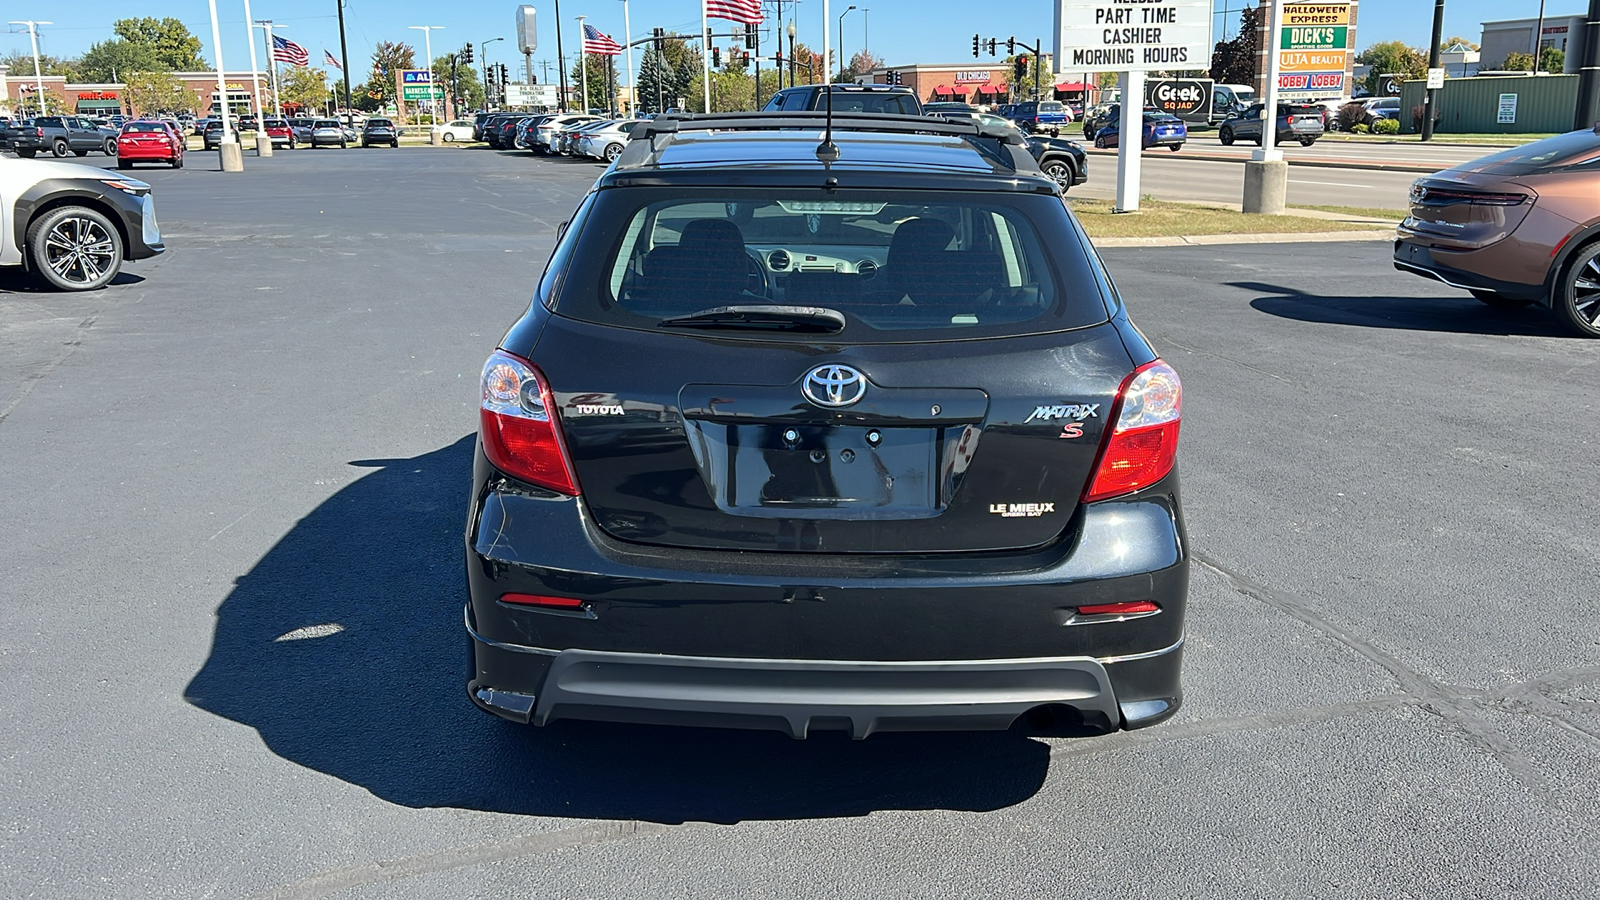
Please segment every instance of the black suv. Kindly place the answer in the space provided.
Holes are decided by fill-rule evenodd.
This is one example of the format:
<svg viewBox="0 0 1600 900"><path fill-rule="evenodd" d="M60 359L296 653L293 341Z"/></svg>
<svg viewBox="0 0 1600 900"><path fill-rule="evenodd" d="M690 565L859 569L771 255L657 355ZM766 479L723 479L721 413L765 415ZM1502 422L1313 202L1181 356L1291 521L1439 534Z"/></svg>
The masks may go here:
<svg viewBox="0 0 1600 900"><path fill-rule="evenodd" d="M924 110L920 101L910 89L902 86L879 85L836 84L831 86L809 85L786 88L775 92L764 107L764 111L821 111L827 109L826 92L832 92L832 108L835 113L867 113L913 115L922 115Z"/></svg>
<svg viewBox="0 0 1600 900"><path fill-rule="evenodd" d="M777 729L785 732L1004 729L1020 717L1104 729L1153 725L1177 710L1189 563L1175 464L1181 406L1180 379L1136 330L1087 236L1011 127L919 117L834 115L828 141L822 113L663 116L645 124L578 205L537 285L531 306L511 327L483 367L479 432L465 541L471 700L505 719L542 724L565 718Z"/></svg>

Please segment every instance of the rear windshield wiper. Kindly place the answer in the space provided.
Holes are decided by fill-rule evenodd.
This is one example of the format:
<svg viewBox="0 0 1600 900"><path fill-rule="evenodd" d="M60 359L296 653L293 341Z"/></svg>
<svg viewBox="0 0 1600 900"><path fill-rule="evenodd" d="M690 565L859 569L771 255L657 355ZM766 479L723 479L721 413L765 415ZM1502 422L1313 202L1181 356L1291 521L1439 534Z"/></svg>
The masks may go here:
<svg viewBox="0 0 1600 900"><path fill-rule="evenodd" d="M795 331L813 333L836 333L845 329L846 317L838 311L822 307L763 305L736 305L710 308L693 313L662 319L657 325L664 327L716 328Z"/></svg>

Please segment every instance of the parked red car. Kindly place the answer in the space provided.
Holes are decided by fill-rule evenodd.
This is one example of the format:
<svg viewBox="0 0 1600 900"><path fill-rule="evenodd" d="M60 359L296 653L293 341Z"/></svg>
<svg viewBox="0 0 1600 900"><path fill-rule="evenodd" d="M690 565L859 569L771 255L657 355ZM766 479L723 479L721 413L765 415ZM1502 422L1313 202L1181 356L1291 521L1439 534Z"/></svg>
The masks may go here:
<svg viewBox="0 0 1600 900"><path fill-rule="evenodd" d="M130 169L135 161L160 161L169 163L173 168L182 168L184 152L186 148L185 140L168 123L152 120L139 120L126 123L117 141L118 169Z"/></svg>
<svg viewBox="0 0 1600 900"><path fill-rule="evenodd" d="M280 118L266 118L264 127L274 149L284 145L289 149L296 149L297 143L293 130L287 120Z"/></svg>

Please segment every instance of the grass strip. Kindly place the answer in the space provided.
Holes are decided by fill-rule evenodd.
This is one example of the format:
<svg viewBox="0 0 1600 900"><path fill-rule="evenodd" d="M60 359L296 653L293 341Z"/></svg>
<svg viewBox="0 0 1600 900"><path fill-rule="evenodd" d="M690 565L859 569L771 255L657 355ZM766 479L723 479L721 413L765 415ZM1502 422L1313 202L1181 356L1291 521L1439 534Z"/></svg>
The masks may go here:
<svg viewBox="0 0 1600 900"><path fill-rule="evenodd" d="M1071 198L1068 203L1091 237L1174 237L1194 235L1312 233L1339 231L1367 231L1375 225L1287 215L1245 214L1228 208L1142 199L1138 213L1120 214L1113 212L1114 201L1088 198Z"/></svg>

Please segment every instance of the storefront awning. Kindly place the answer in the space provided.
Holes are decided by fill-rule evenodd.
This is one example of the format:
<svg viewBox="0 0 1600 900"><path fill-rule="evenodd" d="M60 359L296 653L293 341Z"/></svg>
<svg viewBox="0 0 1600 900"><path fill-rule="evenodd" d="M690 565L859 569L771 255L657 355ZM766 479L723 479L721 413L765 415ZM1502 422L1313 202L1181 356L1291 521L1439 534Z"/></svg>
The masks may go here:
<svg viewBox="0 0 1600 900"><path fill-rule="evenodd" d="M933 92L934 95L952 95L956 92L950 86L941 84L934 87Z"/></svg>
<svg viewBox="0 0 1600 900"><path fill-rule="evenodd" d="M1086 83L1080 82L1061 82L1054 85L1055 90L1072 92L1083 91L1089 87Z"/></svg>
<svg viewBox="0 0 1600 900"><path fill-rule="evenodd" d="M1007 85L1003 83L994 84L988 83L976 85L976 93L992 96L1007 93Z"/></svg>

